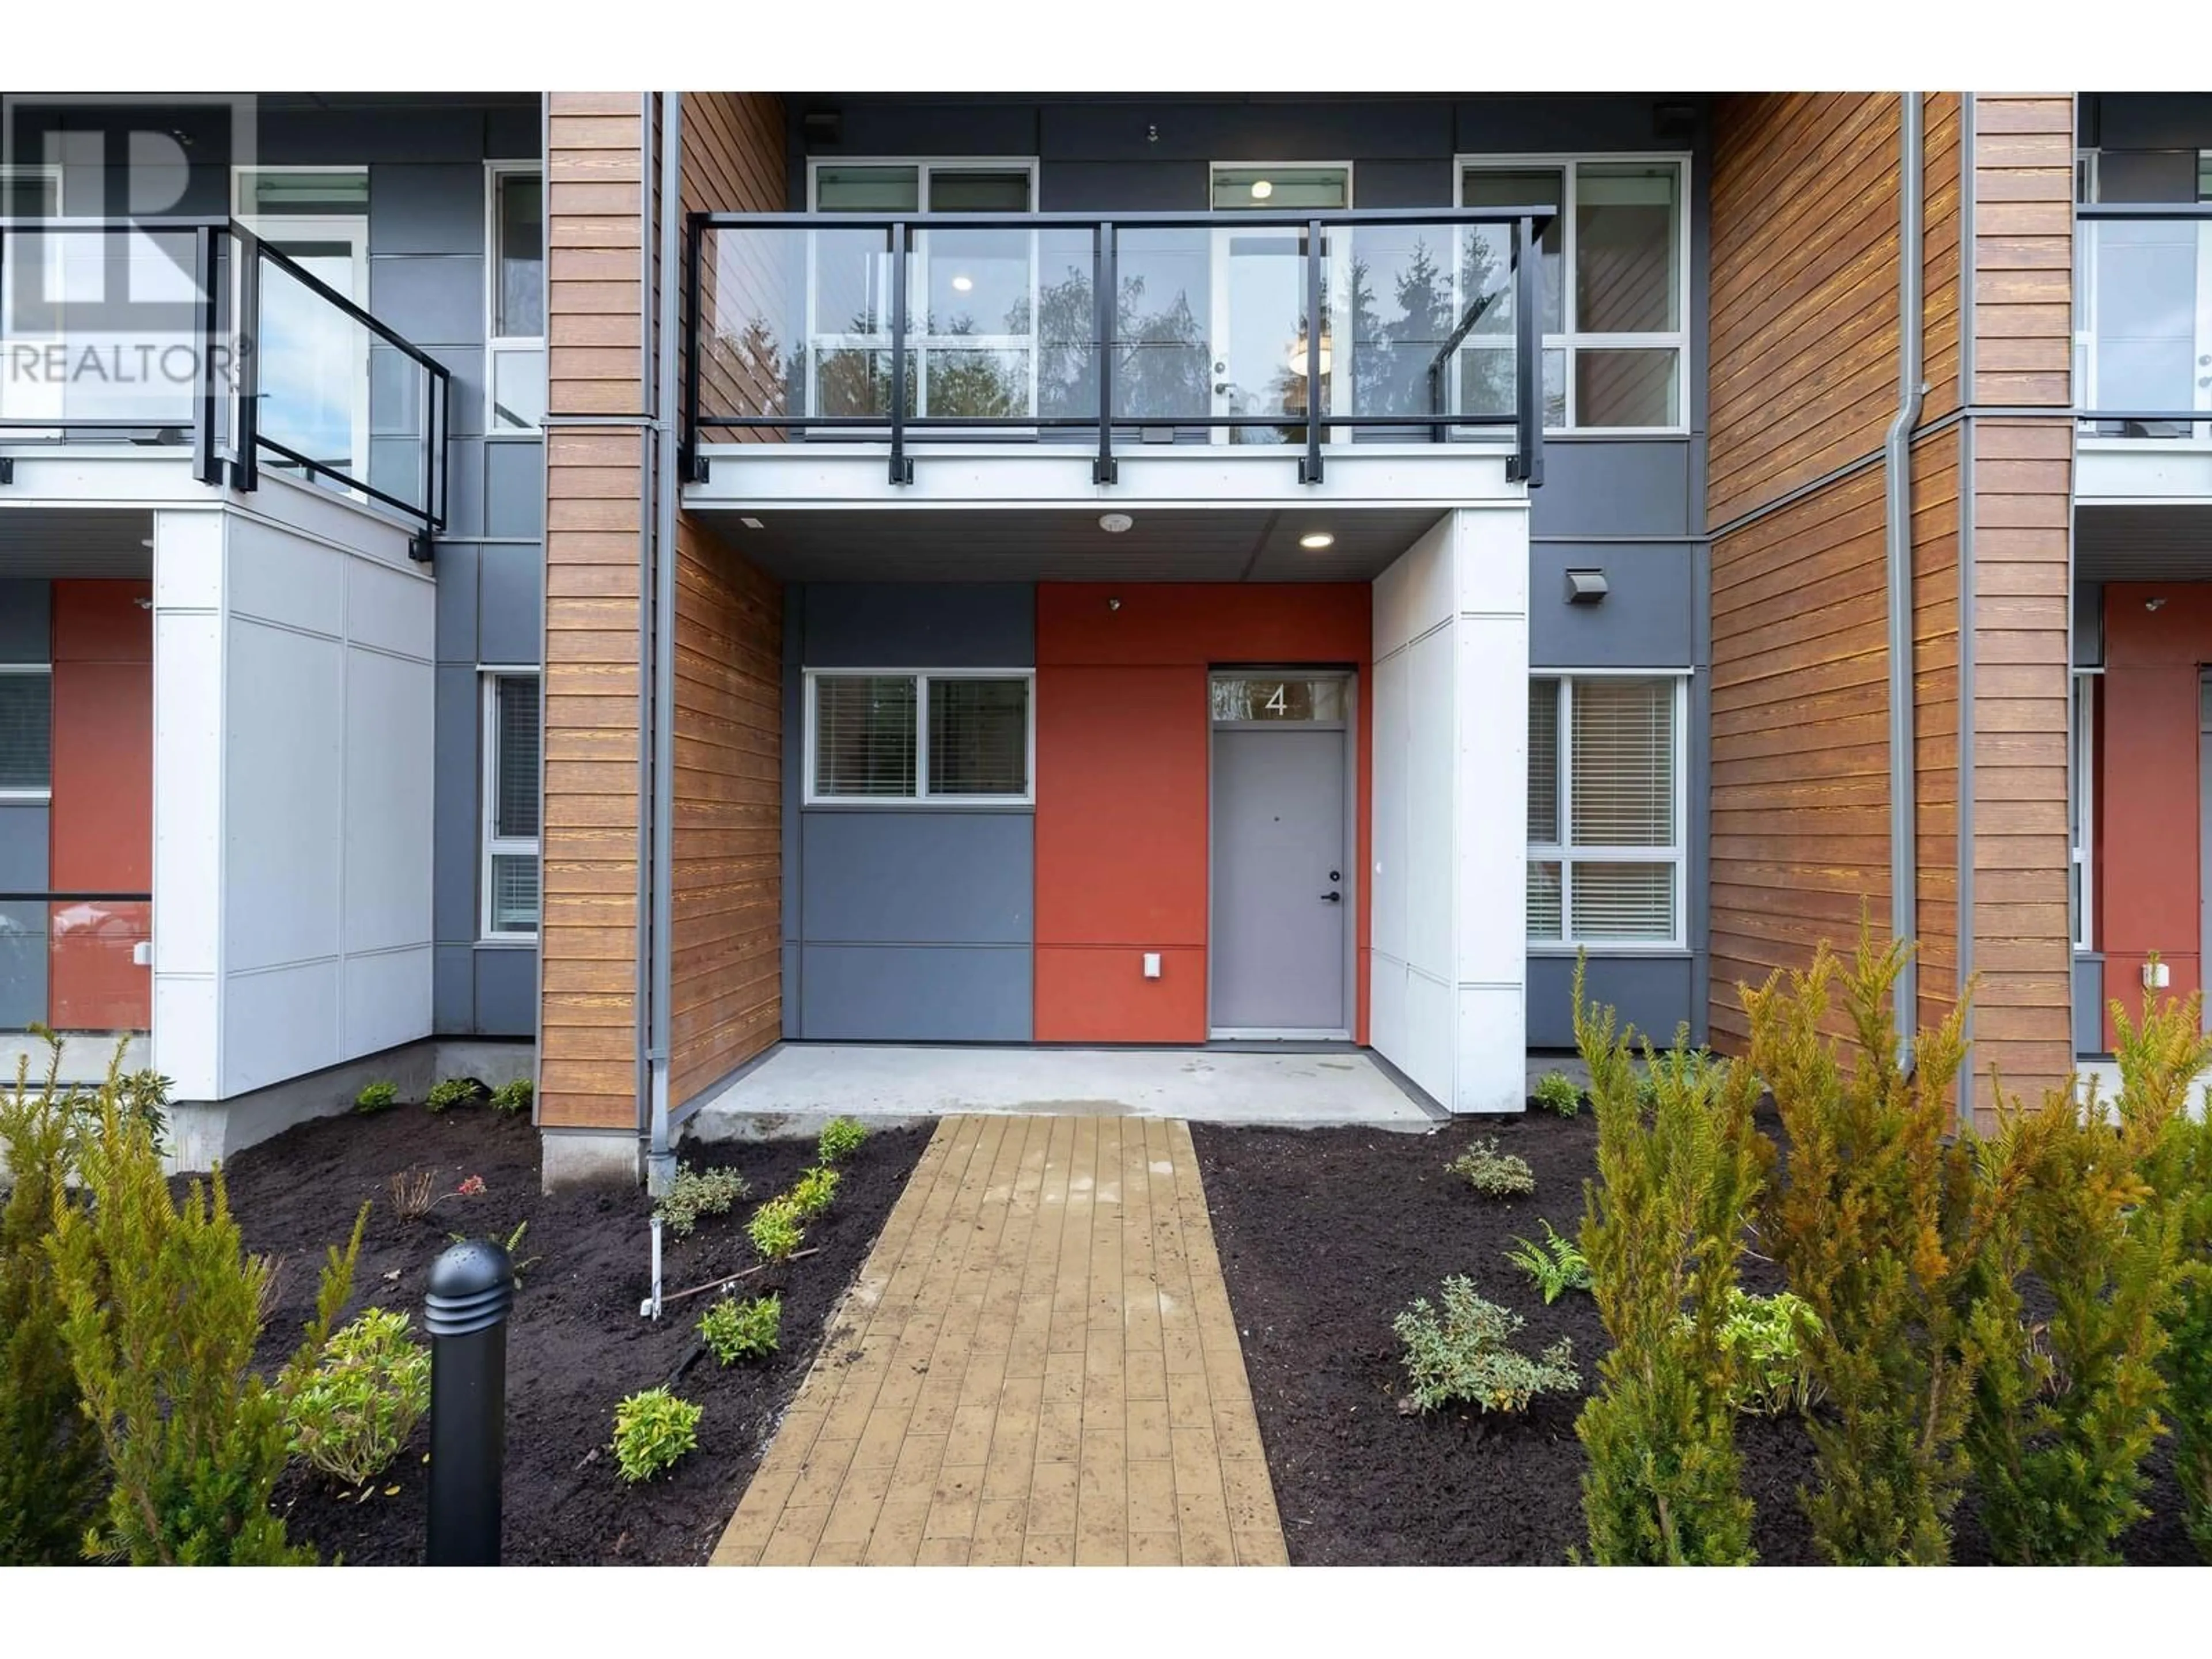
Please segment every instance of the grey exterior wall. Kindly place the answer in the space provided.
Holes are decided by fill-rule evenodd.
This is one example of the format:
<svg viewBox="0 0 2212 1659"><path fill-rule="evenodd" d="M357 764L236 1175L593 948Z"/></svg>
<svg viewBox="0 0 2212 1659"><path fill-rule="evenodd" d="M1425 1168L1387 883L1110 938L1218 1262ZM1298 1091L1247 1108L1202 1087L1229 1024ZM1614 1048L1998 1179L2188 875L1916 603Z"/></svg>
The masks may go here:
<svg viewBox="0 0 2212 1659"><path fill-rule="evenodd" d="M810 152L821 157L1001 155L1037 158L1041 210L1077 212L1204 210L1211 161L1351 161L1358 207L1447 207L1454 201L1455 155L1563 155L1651 151L1691 155L1685 435L1630 439L1561 437L1547 441L1547 483L1531 497L1531 662L1534 668L1646 667L1691 672L1686 949L1671 956L1594 956L1590 986L1646 1030L1665 1036L1686 1020L1702 1041L1706 1012L1709 543L1705 533L1710 153L1706 99L1684 94L1340 97L957 97L787 94L790 205L807 205L808 112L835 111L841 119L837 143ZM1540 953L1529 958L1529 1042L1539 1046L1569 1029L1571 958ZM1565 605L1563 571L1569 567L1604 568L1613 592L1594 610ZM1688 130L1659 131L1658 105L1686 106Z"/></svg>
<svg viewBox="0 0 2212 1659"><path fill-rule="evenodd" d="M1026 1042L1033 1031L1034 814L1027 809L957 810L882 805L804 805L805 669L1035 666L1035 589L1030 585L788 584L785 590L783 994L786 1036L792 1038L990 1042Z"/></svg>
<svg viewBox="0 0 2212 1659"><path fill-rule="evenodd" d="M368 170L368 311L452 371L449 528L438 544L434 1018L439 1035L534 1035L537 969L535 945L477 944L479 777L477 665L535 666L542 655L543 440L486 436L486 161L542 161L542 101L537 95L471 94L450 98L294 94L264 94L256 100L253 163L266 166L365 166ZM73 216L154 210L182 215L228 215L232 203L233 117L228 104L122 102L68 106L44 98L10 104L12 155L41 156L46 131L59 126L103 137L103 168L71 170L64 182L64 210ZM392 354L380 349L371 357L371 483L414 483L417 414ZM130 137L149 130L173 132L189 161L177 200L152 207L130 198Z"/></svg>
<svg viewBox="0 0 2212 1659"><path fill-rule="evenodd" d="M47 1015L48 962L47 907L44 902L0 902L0 1030L20 1030ZM40 801L0 801L0 891L46 891L50 876L50 809ZM0 580L0 664L49 664L52 659L51 589L46 580Z"/></svg>

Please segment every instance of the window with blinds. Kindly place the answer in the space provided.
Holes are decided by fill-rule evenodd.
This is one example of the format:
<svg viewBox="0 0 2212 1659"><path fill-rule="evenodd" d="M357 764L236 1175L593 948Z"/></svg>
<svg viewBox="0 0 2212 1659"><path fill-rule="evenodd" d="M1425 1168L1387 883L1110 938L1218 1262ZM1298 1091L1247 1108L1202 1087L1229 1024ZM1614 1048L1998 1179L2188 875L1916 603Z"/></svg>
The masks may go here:
<svg viewBox="0 0 2212 1659"><path fill-rule="evenodd" d="M485 674L484 769L484 854L482 877L483 935L488 939L536 935L540 913L540 793L541 728L539 677L533 673L493 672Z"/></svg>
<svg viewBox="0 0 2212 1659"><path fill-rule="evenodd" d="M45 795L50 791L52 780L52 678L50 671L42 665L19 670L0 666L0 794Z"/></svg>
<svg viewBox="0 0 2212 1659"><path fill-rule="evenodd" d="M1532 941L1576 945L1679 945L1685 861L1679 744L1683 682L1678 676L1534 678L1529 690L1528 932Z"/></svg>
<svg viewBox="0 0 2212 1659"><path fill-rule="evenodd" d="M808 673L808 800L817 802L959 801L1026 805L1031 799L1032 717L1031 676L1023 673Z"/></svg>

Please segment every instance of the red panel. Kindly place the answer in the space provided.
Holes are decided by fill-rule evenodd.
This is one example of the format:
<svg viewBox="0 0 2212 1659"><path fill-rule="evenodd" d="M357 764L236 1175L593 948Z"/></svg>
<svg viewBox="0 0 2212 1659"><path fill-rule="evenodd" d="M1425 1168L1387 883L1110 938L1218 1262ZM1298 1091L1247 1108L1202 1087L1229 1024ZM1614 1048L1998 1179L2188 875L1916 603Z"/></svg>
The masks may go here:
<svg viewBox="0 0 2212 1659"><path fill-rule="evenodd" d="M149 583L111 580L57 580L52 586L54 647L51 885L58 890L146 891L151 889L152 635ZM147 905L57 905L50 978L51 1013L58 1029L145 1029L150 1019L150 972L132 963L130 945L148 936Z"/></svg>
<svg viewBox="0 0 2212 1659"><path fill-rule="evenodd" d="M1372 731L1364 681L1371 647L1370 591L1365 585L1044 584L1038 588L1037 772L1035 1036L1038 1041L1202 1042L1206 1036L1208 669L1216 664L1356 665L1362 672L1357 782L1360 840L1369 836ZM1355 1035L1364 1041L1368 1013L1367 949L1371 860L1359 857L1358 981ZM1145 951L1164 954L1163 979L1142 979Z"/></svg>
<svg viewBox="0 0 2212 1659"><path fill-rule="evenodd" d="M2097 794L2118 809L2103 814L2097 854L2106 994L2140 1012L2142 962L2154 951L2170 967L2170 994L2185 996L2203 985L2199 957L2199 665L2212 659L2212 586L2188 584L2151 585L2108 584L2104 590L2106 659ZM2107 1013L2104 1040L2109 1048L2115 1038Z"/></svg>

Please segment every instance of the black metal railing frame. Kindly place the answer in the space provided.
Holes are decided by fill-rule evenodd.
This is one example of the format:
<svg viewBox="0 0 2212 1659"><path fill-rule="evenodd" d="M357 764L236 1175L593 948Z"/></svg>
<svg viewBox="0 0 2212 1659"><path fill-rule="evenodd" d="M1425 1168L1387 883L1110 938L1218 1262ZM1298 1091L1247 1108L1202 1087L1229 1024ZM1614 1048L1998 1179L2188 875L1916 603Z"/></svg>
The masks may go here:
<svg viewBox="0 0 2212 1659"><path fill-rule="evenodd" d="M890 482L912 483L914 459L907 447L938 431L962 436L997 430L1097 430L1093 482L1108 485L1118 480L1114 431L1263 426L1303 428L1305 441L1297 471L1304 484L1322 482L1324 433L1328 428L1425 429L1439 441L1454 428L1512 427L1516 441L1506 476L1535 489L1542 483L1541 258L1531 255L1557 213L1553 206L1477 209L1346 210L1275 214L1256 212L1081 214L1068 213L756 214L693 212L686 216L683 306L684 346L683 476L694 483L706 479L702 437L710 430L848 431L888 439ZM1308 404L1304 416L1115 414L1112 365L1119 298L1117 235L1123 229L1282 228L1304 233ZM890 408L883 416L705 415L701 412L701 250L705 236L718 230L871 231L886 232L890 270ZM915 233L939 230L1087 230L1092 240L1093 338L1098 362L1097 411L1081 416L908 416L904 407L908 344L907 283ZM1510 414L1450 413L1442 408L1443 374L1490 301L1474 304L1425 368L1431 407L1425 414L1322 414L1316 407L1322 380L1322 299L1326 232L1391 226L1504 227L1512 231L1516 398Z"/></svg>
<svg viewBox="0 0 2212 1659"><path fill-rule="evenodd" d="M2191 204L2130 203L2078 203L2074 210L2076 223L2170 221L2200 223L2212 222L2212 202ZM2086 422L2203 424L2212 421L2212 410L2168 410L2082 407L2081 387L2075 386L2073 418ZM2212 369L2212 366L2201 363L2197 367ZM2074 301L2078 309L2080 295Z"/></svg>
<svg viewBox="0 0 2212 1659"><path fill-rule="evenodd" d="M263 453L392 510L418 526L417 557L428 557L429 541L447 524L451 374L445 366L235 220L217 216L160 216L136 219L0 217L0 285L5 285L11 235L192 235L196 302L191 432L193 477L200 482L249 492L257 488ZM427 392L417 440L421 503L411 502L270 437L261 429L258 329L264 266L273 265L294 283L423 370ZM81 417L65 415L0 416L0 441L11 430L79 432L170 430L172 423L137 416ZM236 271L236 317L228 317L232 270ZM219 356L228 368L228 387L217 368ZM370 471L368 454L357 462L363 476Z"/></svg>

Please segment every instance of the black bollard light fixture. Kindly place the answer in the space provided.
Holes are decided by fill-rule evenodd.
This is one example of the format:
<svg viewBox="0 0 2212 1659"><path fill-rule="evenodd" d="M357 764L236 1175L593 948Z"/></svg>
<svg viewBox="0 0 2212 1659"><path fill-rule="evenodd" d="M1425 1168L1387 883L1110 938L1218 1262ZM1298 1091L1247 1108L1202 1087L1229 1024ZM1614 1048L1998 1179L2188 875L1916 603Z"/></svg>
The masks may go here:
<svg viewBox="0 0 2212 1659"><path fill-rule="evenodd" d="M431 1423L426 1559L430 1565L497 1565L501 1553L507 1323L514 1294L514 1273L507 1251L497 1242L469 1240L441 1253L429 1271L424 1324L432 1338Z"/></svg>

